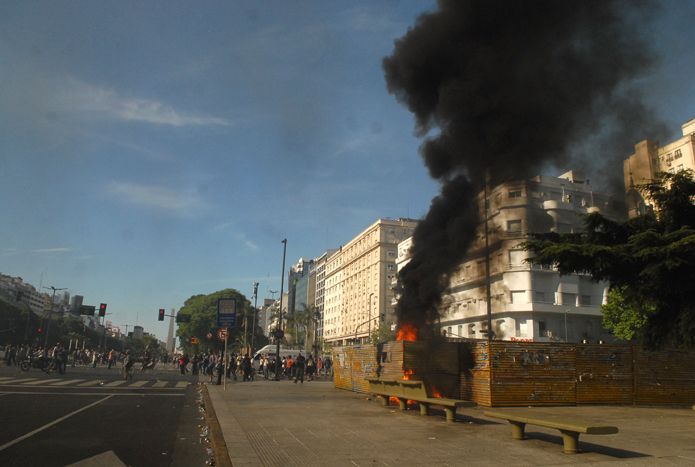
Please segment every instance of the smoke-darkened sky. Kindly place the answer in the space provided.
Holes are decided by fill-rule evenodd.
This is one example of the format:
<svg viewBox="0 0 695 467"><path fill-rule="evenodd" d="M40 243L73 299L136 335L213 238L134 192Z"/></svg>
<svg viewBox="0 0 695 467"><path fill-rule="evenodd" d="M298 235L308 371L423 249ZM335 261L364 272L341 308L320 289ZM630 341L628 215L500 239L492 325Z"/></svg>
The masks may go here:
<svg viewBox="0 0 695 467"><path fill-rule="evenodd" d="M665 128L656 114L645 102L643 78L653 70L658 58L650 36L633 33L649 30L658 10L655 1L587 0L581 2L485 0L439 0L437 11L420 16L407 34L396 42L393 54L383 61L389 91L415 115L416 133L424 139L420 152L432 177L442 182L444 188L415 234L412 261L401 274L405 289L398 308L401 321L432 322L452 270L459 264L475 234L477 210L474 200L487 175L492 183L531 176L548 167L560 167L572 160L592 175L606 170L619 180L624 154L611 152L622 145L627 152L636 141Z"/></svg>

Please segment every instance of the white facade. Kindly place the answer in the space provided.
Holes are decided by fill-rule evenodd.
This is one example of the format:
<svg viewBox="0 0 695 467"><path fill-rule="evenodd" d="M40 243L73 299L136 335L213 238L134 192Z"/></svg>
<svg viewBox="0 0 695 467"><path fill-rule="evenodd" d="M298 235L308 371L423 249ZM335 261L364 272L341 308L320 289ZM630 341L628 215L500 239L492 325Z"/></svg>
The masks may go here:
<svg viewBox="0 0 695 467"><path fill-rule="evenodd" d="M611 218L620 217L607 195L595 193L589 184L574 170L557 178L541 176L525 181L506 183L493 188L489 196L489 227L491 298L491 319L495 339L518 341L596 341L610 338L602 326L600 305L604 302L608 284L593 282L589 276L576 274L563 276L551 268L533 267L525 261L529 254L518 246L528 234L554 231L564 233L577 232L583 229L583 214L599 211ZM450 279L449 294L444 297L441 324L441 331L452 337L485 338L487 330L487 304L484 224L482 221L478 227L477 241L469 248L469 253ZM480 193L478 201L483 220L484 198Z"/></svg>
<svg viewBox="0 0 695 467"><path fill-rule="evenodd" d="M364 340L368 338L370 329L375 330L381 322L395 322L394 314L392 281L396 276L397 243L412 235L417 222L410 219L401 219L393 220L379 219L340 249L327 257L325 270L323 338L327 343L342 344L358 339Z"/></svg>

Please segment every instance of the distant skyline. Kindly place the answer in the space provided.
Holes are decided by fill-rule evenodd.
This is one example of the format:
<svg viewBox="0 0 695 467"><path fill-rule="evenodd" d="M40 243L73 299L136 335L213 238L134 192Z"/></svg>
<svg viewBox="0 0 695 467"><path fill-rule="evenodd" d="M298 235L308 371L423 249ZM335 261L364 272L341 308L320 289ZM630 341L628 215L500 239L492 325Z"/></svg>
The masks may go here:
<svg viewBox="0 0 695 467"><path fill-rule="evenodd" d="M85 304L108 303L111 322L121 327L138 324L165 340L168 322L157 322L157 309L180 308L188 297L231 287L251 298L253 282L259 282L259 303L279 288L283 238L288 238L287 269L301 257L312 258L345 243L379 218L422 217L438 190L423 165L417 150L422 141L413 134L413 116L387 92L380 62L421 13L436 8L435 1L390 1L378 2L252 2L117 2L61 1L5 2L0 8L0 272L21 278L37 287L53 285L83 296ZM674 139L682 123L695 117L695 52L695 1L665 1L650 31L661 60L643 80L648 99Z"/></svg>

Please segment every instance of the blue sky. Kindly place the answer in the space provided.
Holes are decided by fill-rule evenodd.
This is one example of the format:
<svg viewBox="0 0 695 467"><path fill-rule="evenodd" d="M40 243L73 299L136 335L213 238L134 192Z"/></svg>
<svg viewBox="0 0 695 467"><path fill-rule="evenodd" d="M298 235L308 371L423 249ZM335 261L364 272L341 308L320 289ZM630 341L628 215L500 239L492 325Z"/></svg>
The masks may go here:
<svg viewBox="0 0 695 467"><path fill-rule="evenodd" d="M439 188L428 176L418 155L412 117L386 90L380 62L419 14L434 7L434 1L390 1L374 2L276 1L182 2L4 2L0 8L0 212L0 272L20 276L32 283L67 288L90 304L108 303L114 324L139 324L162 337L167 329L155 319L159 308L180 307L188 296L233 287L250 297L252 281L260 282L260 299L279 288L283 237L288 239L287 265L343 244L379 217L421 217ZM695 1L666 1L652 32L662 61L646 79L654 107L676 136L682 122L695 116L695 31Z"/></svg>

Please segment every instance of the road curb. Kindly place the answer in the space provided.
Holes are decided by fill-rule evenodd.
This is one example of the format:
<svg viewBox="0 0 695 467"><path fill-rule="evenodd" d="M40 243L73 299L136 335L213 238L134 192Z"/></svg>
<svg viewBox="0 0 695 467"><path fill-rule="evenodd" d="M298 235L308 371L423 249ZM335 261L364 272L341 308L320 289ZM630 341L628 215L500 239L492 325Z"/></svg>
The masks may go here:
<svg viewBox="0 0 695 467"><path fill-rule="evenodd" d="M215 465L219 467L232 467L232 464L219 422L216 415L206 384L202 384L202 393L205 405L205 414L206 420L209 430L209 437L213 448L215 459Z"/></svg>

